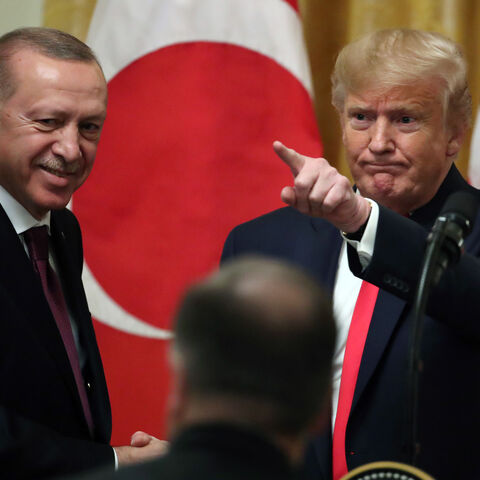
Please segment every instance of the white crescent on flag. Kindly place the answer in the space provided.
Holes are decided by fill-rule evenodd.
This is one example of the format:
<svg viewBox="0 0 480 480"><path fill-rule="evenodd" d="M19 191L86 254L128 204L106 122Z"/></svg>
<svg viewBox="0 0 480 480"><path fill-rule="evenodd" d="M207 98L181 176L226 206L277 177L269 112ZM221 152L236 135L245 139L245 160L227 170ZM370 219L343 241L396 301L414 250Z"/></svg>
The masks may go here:
<svg viewBox="0 0 480 480"><path fill-rule="evenodd" d="M131 334L152 338L166 340L172 337L171 331L155 327L142 321L125 310L108 295L92 274L87 264L85 262L82 278L87 291L90 308L95 318L105 324Z"/></svg>

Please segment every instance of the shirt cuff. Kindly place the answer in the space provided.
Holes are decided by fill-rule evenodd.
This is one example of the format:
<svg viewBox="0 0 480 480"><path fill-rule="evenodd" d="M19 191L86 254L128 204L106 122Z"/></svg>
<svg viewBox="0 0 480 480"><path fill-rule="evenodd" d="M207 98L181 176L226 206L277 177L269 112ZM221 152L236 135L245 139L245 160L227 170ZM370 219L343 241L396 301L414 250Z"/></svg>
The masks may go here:
<svg viewBox="0 0 480 480"><path fill-rule="evenodd" d="M373 254L379 215L379 209L378 204L370 199L367 199L371 205L370 215L365 228L362 238L358 241L349 239L342 232L342 235L346 242L356 250L363 269L367 267Z"/></svg>
<svg viewBox="0 0 480 480"><path fill-rule="evenodd" d="M116 472L118 469L118 457L116 452L114 448L112 447L114 455L114 459L115 463L114 468Z"/></svg>

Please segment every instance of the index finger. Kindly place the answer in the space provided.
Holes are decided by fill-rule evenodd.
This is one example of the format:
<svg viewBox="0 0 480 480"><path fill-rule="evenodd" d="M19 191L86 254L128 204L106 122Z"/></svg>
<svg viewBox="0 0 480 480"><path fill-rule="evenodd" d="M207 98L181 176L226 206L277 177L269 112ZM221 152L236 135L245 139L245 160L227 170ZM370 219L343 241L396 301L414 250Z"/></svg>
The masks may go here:
<svg viewBox="0 0 480 480"><path fill-rule="evenodd" d="M280 158L290 169L294 176L297 176L304 164L305 160L303 156L299 154L294 150L287 147L277 140L273 142L273 148L275 152Z"/></svg>

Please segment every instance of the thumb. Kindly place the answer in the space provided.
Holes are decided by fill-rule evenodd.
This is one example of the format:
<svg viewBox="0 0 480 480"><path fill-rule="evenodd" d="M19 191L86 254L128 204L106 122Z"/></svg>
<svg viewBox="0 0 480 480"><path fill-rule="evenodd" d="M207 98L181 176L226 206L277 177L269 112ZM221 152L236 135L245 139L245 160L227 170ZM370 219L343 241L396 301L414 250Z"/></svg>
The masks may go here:
<svg viewBox="0 0 480 480"><path fill-rule="evenodd" d="M130 445L134 447L142 447L148 445L151 440L151 436L145 432L141 431L136 431L132 436Z"/></svg>

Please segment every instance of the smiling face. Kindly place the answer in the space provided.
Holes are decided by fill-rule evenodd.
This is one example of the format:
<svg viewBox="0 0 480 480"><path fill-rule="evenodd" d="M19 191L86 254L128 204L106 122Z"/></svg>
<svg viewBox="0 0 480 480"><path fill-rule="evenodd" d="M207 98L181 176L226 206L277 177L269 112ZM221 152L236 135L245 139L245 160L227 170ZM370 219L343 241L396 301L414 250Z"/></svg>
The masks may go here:
<svg viewBox="0 0 480 480"><path fill-rule="evenodd" d="M23 48L13 54L9 61L10 70L16 85L15 92L0 104L0 184L37 219L42 218L50 209L59 209L66 206L75 190L83 184L92 169L98 142L106 113L107 87L99 67L94 63L53 59L30 49Z"/></svg>
<svg viewBox="0 0 480 480"><path fill-rule="evenodd" d="M452 129L445 124L442 90L437 81L433 80L406 87L397 87L383 92L368 90L360 94L347 94L344 109L340 114L344 143L350 168L355 182L362 195L372 199L400 213L405 214L425 204L432 199L447 174L454 159L460 148L464 134L464 128Z"/></svg>

